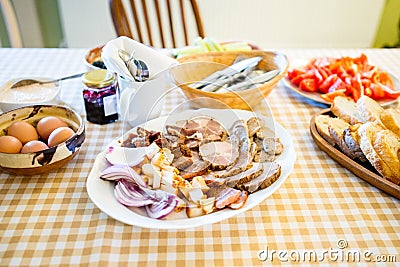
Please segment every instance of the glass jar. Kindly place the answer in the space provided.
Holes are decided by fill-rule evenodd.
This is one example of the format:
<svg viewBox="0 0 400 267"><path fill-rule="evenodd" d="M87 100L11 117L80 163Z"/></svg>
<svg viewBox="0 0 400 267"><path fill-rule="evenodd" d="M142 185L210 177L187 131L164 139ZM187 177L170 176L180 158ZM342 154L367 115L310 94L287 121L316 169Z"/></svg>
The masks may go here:
<svg viewBox="0 0 400 267"><path fill-rule="evenodd" d="M118 84L116 80L116 75L113 73L103 69L97 69L86 72L82 77L82 80L84 85L83 90L83 95L86 113L88 121L98 124L105 124L117 121L118 119L118 100L117 96L118 88Z"/></svg>

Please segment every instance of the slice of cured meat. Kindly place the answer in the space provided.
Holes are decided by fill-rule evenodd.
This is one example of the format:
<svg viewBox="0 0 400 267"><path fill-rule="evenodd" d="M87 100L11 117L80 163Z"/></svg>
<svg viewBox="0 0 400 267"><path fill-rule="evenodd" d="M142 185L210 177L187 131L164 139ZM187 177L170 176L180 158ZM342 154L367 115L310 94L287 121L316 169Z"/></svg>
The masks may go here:
<svg viewBox="0 0 400 267"><path fill-rule="evenodd" d="M234 203L238 200L241 194L241 191L233 188L228 187L221 191L217 196L215 202L215 206L217 209L221 209Z"/></svg>
<svg viewBox="0 0 400 267"><path fill-rule="evenodd" d="M244 171L250 167L252 163L253 158L256 151L256 146L252 145L252 143L249 138L248 134L248 130L246 122L239 120L234 122L229 132L230 133L229 140L233 145L237 144L239 147L239 155L238 159L234 165L224 170L214 172L214 176L220 178L232 176Z"/></svg>
<svg viewBox="0 0 400 267"><path fill-rule="evenodd" d="M261 125L259 119L255 117L251 117L251 118L247 120L247 124L249 131L249 136L252 137L258 132L261 131Z"/></svg>
<svg viewBox="0 0 400 267"><path fill-rule="evenodd" d="M184 170L193 164L194 162L192 157L180 156L182 157L179 157L175 160L172 162L172 166L173 166L179 170Z"/></svg>
<svg viewBox="0 0 400 267"><path fill-rule="evenodd" d="M270 162L274 161L276 155L278 155L282 153L284 149L284 147L279 138L271 137L264 137L266 138L258 139L260 138L255 138L254 140L257 145L258 149L257 153L254 158L255 163L256 162Z"/></svg>
<svg viewBox="0 0 400 267"><path fill-rule="evenodd" d="M246 191L241 191L241 193L238 199L234 202L229 205L229 208L234 209L238 209L242 208L245 204L248 198L248 192Z"/></svg>
<svg viewBox="0 0 400 267"><path fill-rule="evenodd" d="M252 193L258 190L263 189L269 186L276 181L279 177L281 173L281 166L278 164L274 162L266 162L268 163L263 163L264 170L262 174L248 182L238 186L239 189L249 191L247 192Z"/></svg>
<svg viewBox="0 0 400 267"><path fill-rule="evenodd" d="M229 187L233 187L238 186L244 184L248 182L262 174L264 170L263 164L255 163L254 163L252 167L243 172L241 172L233 176L227 177L225 178L226 182L225 182Z"/></svg>
<svg viewBox="0 0 400 267"><path fill-rule="evenodd" d="M180 133L184 135L189 138L195 134L200 134L201 138L195 138L197 139L213 141L217 141L222 140L226 137L227 134L224 128L219 122L212 118L205 116L199 116L188 120L187 120L185 124L181 127Z"/></svg>
<svg viewBox="0 0 400 267"><path fill-rule="evenodd" d="M217 141L219 142L211 142L204 144L199 147L199 154L203 160L209 162L214 170L219 170L224 169L232 165L236 162L239 155L238 147L234 145L230 142L223 141L223 142Z"/></svg>
<svg viewBox="0 0 400 267"><path fill-rule="evenodd" d="M198 153L193 151L192 154L193 163L191 165L184 169L180 172L180 176L185 179L191 179L196 176L199 176L205 174L210 166L210 163L203 160L199 157Z"/></svg>

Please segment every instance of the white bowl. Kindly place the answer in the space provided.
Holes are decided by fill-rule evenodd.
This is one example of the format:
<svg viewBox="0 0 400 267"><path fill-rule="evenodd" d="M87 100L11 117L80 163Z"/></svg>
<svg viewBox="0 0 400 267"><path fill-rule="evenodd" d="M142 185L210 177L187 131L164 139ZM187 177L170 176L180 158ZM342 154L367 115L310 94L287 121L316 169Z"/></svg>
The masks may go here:
<svg viewBox="0 0 400 267"><path fill-rule="evenodd" d="M35 79L39 81L46 81L53 80L52 78L44 77L22 77L13 79L7 82L0 87L0 110L4 112L12 110L18 108L26 106L49 104L57 104L59 99L59 95L61 90L61 83L51 83L55 86L43 85L33 88L25 90L21 89L10 89L11 86L16 82L23 79ZM35 93L29 93L30 91Z"/></svg>

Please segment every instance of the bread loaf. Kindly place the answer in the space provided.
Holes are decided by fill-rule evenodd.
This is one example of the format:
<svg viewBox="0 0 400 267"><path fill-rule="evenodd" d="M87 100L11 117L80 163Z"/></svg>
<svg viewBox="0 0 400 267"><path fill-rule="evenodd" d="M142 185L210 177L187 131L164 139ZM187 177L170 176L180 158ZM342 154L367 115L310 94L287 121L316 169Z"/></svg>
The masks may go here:
<svg viewBox="0 0 400 267"><path fill-rule="evenodd" d="M400 137L400 113L398 110L391 108L384 110L381 114L380 118L385 127L390 130L394 133L399 137Z"/></svg>
<svg viewBox="0 0 400 267"><path fill-rule="evenodd" d="M369 122L360 126L359 130L358 130L360 138L360 145L361 149L368 160L372 165L382 176L395 183L400 184L400 166L399 157L400 143L398 139L391 131L385 130L377 122Z"/></svg>
<svg viewBox="0 0 400 267"><path fill-rule="evenodd" d="M357 159L361 161L366 163L367 159L362 151L360 147L360 139L358 133L358 128L359 128L361 124L356 124L351 126L344 130L343 142L344 144L342 145L344 153L352 159L354 160Z"/></svg>
<svg viewBox="0 0 400 267"><path fill-rule="evenodd" d="M319 133L330 145L334 146L335 144L335 142L333 138L331 137L328 126L329 126L329 121L333 118L327 115L320 115L316 117L315 120L316 127Z"/></svg>
<svg viewBox="0 0 400 267"><path fill-rule="evenodd" d="M340 148L342 147L343 140L344 136L344 130L348 128L350 125L346 122L343 120L339 118L332 118L330 119L328 127L330 135L333 139L336 145Z"/></svg>
<svg viewBox="0 0 400 267"><path fill-rule="evenodd" d="M356 107L356 103L351 98L342 96L338 96L336 97L335 97L331 106L331 110L334 115L352 125L357 123L364 122L361 117Z"/></svg>
<svg viewBox="0 0 400 267"><path fill-rule="evenodd" d="M382 113L384 110L378 102L367 96L364 95L360 97L356 103L356 107L359 114L364 122L375 122L375 121L382 125L383 125L380 118Z"/></svg>
<svg viewBox="0 0 400 267"><path fill-rule="evenodd" d="M363 162L369 161L374 168L385 178L397 184L400 184L400 114L398 110L394 109L385 109L380 106L379 103L367 96L362 96L355 104L353 100L346 97L336 97L331 107L332 112L337 118L330 117L326 115L320 115L316 120L316 126L322 137L332 144L332 142L339 147L341 151L353 160L359 160Z"/></svg>

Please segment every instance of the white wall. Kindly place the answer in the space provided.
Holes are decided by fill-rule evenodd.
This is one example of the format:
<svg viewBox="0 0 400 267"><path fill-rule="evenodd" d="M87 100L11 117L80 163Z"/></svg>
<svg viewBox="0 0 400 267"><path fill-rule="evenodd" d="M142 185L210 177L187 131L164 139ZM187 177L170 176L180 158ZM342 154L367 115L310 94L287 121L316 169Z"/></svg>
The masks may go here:
<svg viewBox="0 0 400 267"><path fill-rule="evenodd" d="M68 47L94 47L104 43L111 39L115 38L116 36L108 6L108 0L58 0L60 12L60 16L63 29L65 46Z"/></svg>
<svg viewBox="0 0 400 267"><path fill-rule="evenodd" d="M221 39L244 39L251 40L263 47L367 47L372 46L383 9L386 0L266 0L229 0L222 1L200 0L202 13L205 17L207 35L216 36Z"/></svg>
<svg viewBox="0 0 400 267"><path fill-rule="evenodd" d="M217 40L246 40L251 41L263 48L287 48L294 47L298 48L339 47L372 47L385 0L258 0L199 0L200 9L207 35ZM64 32L66 39L66 46L73 47L94 47L116 37L108 7L108 0L59 0L61 15Z"/></svg>

